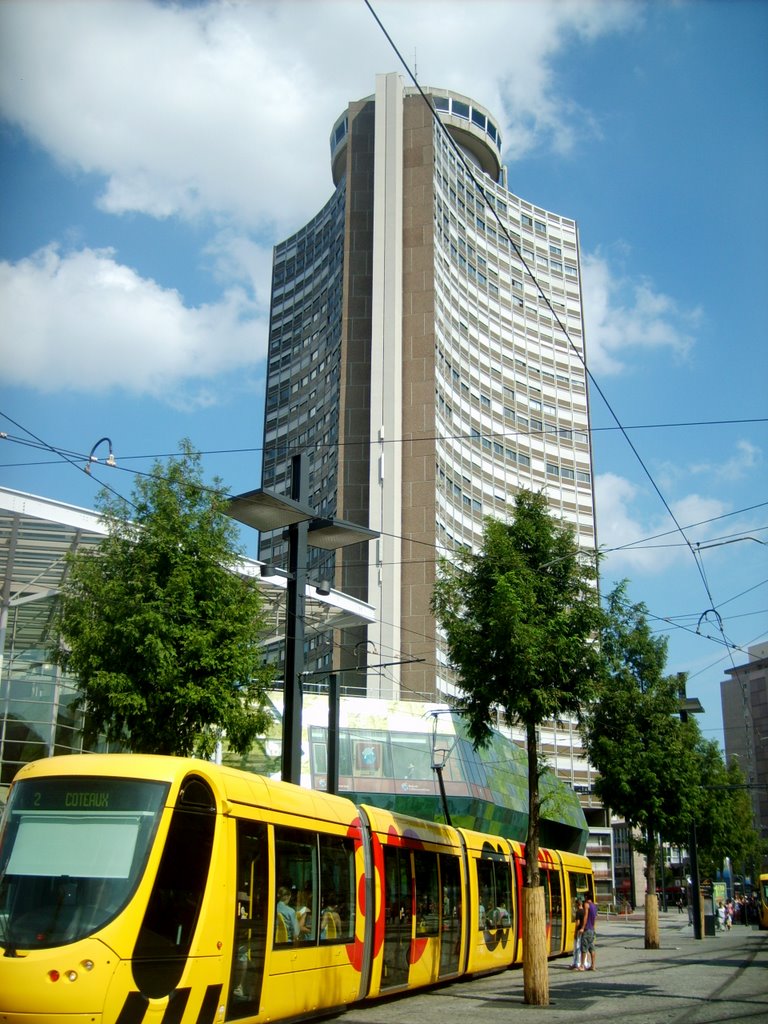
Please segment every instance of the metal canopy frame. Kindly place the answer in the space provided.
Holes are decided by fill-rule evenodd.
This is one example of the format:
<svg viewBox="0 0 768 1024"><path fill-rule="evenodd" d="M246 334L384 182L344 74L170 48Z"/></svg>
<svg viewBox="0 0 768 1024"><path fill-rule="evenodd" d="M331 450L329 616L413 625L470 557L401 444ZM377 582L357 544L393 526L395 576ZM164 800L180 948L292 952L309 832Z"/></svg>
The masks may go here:
<svg viewBox="0 0 768 1024"><path fill-rule="evenodd" d="M0 487L0 570L2 574L2 590L0 604L0 659L4 659L8 629L12 630L12 644L16 651L47 647L54 603L47 600L60 592L66 574L67 554L85 547L94 547L107 535L101 516L92 511L42 497ZM374 622L375 615L373 607L336 590L322 595L314 585L308 583L305 589L305 614L310 627L317 630L340 628L355 623ZM279 576L261 579L261 562L244 558L237 566L237 571L244 576L256 578L265 603L270 634L281 641L284 637L288 580Z"/></svg>

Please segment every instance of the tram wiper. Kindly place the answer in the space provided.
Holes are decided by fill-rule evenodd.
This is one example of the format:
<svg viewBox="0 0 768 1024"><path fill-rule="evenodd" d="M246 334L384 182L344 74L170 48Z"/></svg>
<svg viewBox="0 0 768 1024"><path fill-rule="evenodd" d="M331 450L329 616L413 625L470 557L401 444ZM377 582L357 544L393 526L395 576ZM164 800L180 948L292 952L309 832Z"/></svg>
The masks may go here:
<svg viewBox="0 0 768 1024"><path fill-rule="evenodd" d="M0 912L0 943L4 948L4 957L15 957L18 955L16 949L16 944L11 941L10 936L10 923L9 914ZM0 895L5 894L5 885L7 872L4 870L0 876Z"/></svg>

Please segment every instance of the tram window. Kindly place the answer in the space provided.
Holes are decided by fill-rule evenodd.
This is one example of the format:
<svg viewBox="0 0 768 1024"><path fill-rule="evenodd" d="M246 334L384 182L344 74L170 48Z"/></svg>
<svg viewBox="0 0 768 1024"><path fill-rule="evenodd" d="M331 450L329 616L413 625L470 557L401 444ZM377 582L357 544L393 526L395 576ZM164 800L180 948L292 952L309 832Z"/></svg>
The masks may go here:
<svg viewBox="0 0 768 1024"><path fill-rule="evenodd" d="M442 939L440 953L440 976L457 973L459 968L460 939L462 932L461 874L459 857L447 855L440 857L440 867L442 894Z"/></svg>
<svg viewBox="0 0 768 1024"><path fill-rule="evenodd" d="M397 988L408 983L409 973L409 952L411 948L412 898L411 860L407 850L385 844L383 851L384 859L383 897L385 912L385 930L382 955L382 990Z"/></svg>
<svg viewBox="0 0 768 1024"><path fill-rule="evenodd" d="M502 856L498 854L498 858L484 857L476 862L477 868L478 889L480 902L478 913L478 926L480 930L511 926L511 882L509 865Z"/></svg>
<svg viewBox="0 0 768 1024"><path fill-rule="evenodd" d="M274 921L274 945L292 945L301 941L315 941L317 936L317 925L315 909L317 905L318 865L317 834L309 831L277 827L275 831L276 901Z"/></svg>
<svg viewBox="0 0 768 1024"><path fill-rule="evenodd" d="M277 827L275 832L276 882L276 901L274 923L274 945L292 945L299 942L320 943L350 942L355 938L355 879L354 844L352 838Z"/></svg>
<svg viewBox="0 0 768 1024"><path fill-rule="evenodd" d="M461 899L460 862L459 858L454 856L442 856L441 861L441 876L444 928L449 920L460 921L462 912Z"/></svg>
<svg viewBox="0 0 768 1024"><path fill-rule="evenodd" d="M16 946L46 948L79 939L107 923L130 898L146 865L168 787L158 782L86 777L58 779L36 779L19 782L12 791L6 814L6 829L0 857L0 941L9 948Z"/></svg>
<svg viewBox="0 0 768 1024"><path fill-rule="evenodd" d="M417 935L439 935L440 913L440 895L437 854L416 850L414 854L414 867L417 921L416 926Z"/></svg>
<svg viewBox="0 0 768 1024"><path fill-rule="evenodd" d="M348 942L354 940L355 928L355 886L354 845L351 838L344 836L319 835L320 852L321 890L322 905L319 920L321 943Z"/></svg>
<svg viewBox="0 0 768 1024"><path fill-rule="evenodd" d="M568 872L568 878L569 890L573 906L575 910L575 901L577 897L584 899L588 896L592 897L592 893L590 883L586 873L580 872Z"/></svg>

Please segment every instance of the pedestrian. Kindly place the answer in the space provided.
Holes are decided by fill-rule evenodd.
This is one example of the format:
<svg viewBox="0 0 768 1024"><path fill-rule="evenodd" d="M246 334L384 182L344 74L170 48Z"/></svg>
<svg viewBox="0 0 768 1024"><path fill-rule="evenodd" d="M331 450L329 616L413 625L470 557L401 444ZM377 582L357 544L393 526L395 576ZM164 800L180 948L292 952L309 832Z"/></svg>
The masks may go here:
<svg viewBox="0 0 768 1024"><path fill-rule="evenodd" d="M719 900L715 913L716 930L721 931L725 931L725 920L726 914L722 899Z"/></svg>
<svg viewBox="0 0 768 1024"><path fill-rule="evenodd" d="M589 895L585 898L585 916L581 936L581 963L578 969L582 972L586 969L595 971L595 940L597 913L597 905ZM585 965L588 956L591 960L591 965L588 969Z"/></svg>
<svg viewBox="0 0 768 1024"><path fill-rule="evenodd" d="M584 908L584 901L582 897L577 896L574 916L575 926L573 950L572 963L569 969L576 970L579 968L581 961L581 940L582 936L581 932L583 927L585 913Z"/></svg>

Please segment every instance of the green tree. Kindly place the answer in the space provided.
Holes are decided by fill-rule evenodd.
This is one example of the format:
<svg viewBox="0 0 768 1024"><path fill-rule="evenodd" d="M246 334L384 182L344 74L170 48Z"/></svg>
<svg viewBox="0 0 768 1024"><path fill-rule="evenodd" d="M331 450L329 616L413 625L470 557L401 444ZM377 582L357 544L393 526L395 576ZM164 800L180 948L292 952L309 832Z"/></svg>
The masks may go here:
<svg viewBox="0 0 768 1024"><path fill-rule="evenodd" d="M696 792L696 826L699 866L702 876L714 877L723 866L728 857L735 871L741 874L747 874L747 867L760 862L760 836L754 826L752 803L744 774L736 760L732 759L727 766L717 740L704 740L698 733L696 749L699 765L699 785Z"/></svg>
<svg viewBox="0 0 768 1024"><path fill-rule="evenodd" d="M154 465L149 475L137 479L131 502L104 489L96 502L108 533L93 553L78 553L71 557L56 627L56 656L79 679L80 703L86 714L86 739L92 743L99 732L137 752L210 756L223 734L234 751L245 753L270 720L265 708L265 690L269 677L260 645L265 626L260 595L254 582L234 572L239 552L236 525L225 514L227 497L218 478L210 488L203 483L200 456L186 439L180 445L180 456Z"/></svg>
<svg viewBox="0 0 768 1024"><path fill-rule="evenodd" d="M538 751L537 730L543 722L576 713L591 694L602 663L596 639L601 619L594 564L585 562L570 528L551 518L544 495L523 491L516 496L511 521L486 520L481 551L460 551L441 563L431 605L445 634L449 659L456 671L462 694L457 703L476 748L487 745L498 708L509 724L522 724L527 736L529 800L525 890L523 904L524 981L526 1003L549 1005L544 904L538 865L540 810L539 778L545 767Z"/></svg>
<svg viewBox="0 0 768 1024"><path fill-rule="evenodd" d="M679 719L679 677L664 675L667 652L667 638L653 635L648 624L645 605L629 603L624 581L608 595L606 624L602 636L602 650L608 664L608 674L603 679L597 698L582 715L582 730L589 759L600 774L594 788L604 804L642 832L637 847L646 857L645 948L659 949L658 903L656 897L656 868L659 832L665 840L686 844L694 807L697 766L694 754L695 733Z"/></svg>

